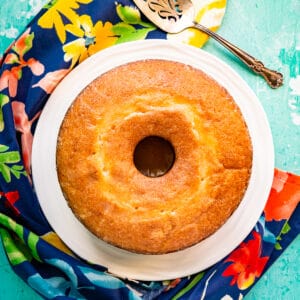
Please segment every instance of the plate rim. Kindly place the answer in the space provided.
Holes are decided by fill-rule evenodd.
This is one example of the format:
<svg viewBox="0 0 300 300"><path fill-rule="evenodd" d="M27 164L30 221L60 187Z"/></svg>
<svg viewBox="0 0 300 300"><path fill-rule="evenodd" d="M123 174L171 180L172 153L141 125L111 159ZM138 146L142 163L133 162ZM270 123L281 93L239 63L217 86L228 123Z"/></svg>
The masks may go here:
<svg viewBox="0 0 300 300"><path fill-rule="evenodd" d="M176 42L159 39L135 41L113 46L103 50L90 57L75 68L60 82L49 98L42 112L36 127L33 141L32 156L32 172L34 187L42 210L46 218L53 229L68 246L78 255L84 259L108 268L109 272L123 278L152 281L172 279L189 275L202 271L219 261L231 252L250 232L260 217L268 197L272 185L274 168L274 148L271 130L264 109L255 94L245 81L227 64L215 56L201 49ZM117 248L102 241L90 233L76 218L66 203L59 186L53 152L56 148L56 140L59 128L65 113L72 102L84 87L94 79L107 71L120 65L133 61L152 58L158 58L182 62L200 69L216 80L231 94L241 111L247 124L253 145L253 167L248 188L244 198L236 210L223 226L212 235L196 245L180 251L161 255L138 254ZM222 249L215 252L204 258L205 262L195 263L190 256L201 248L201 252L210 251L211 244L218 244L218 239L226 230L235 224L234 217L238 214L243 218L249 219L244 225L242 234L236 228L234 232L237 236L229 243L224 243ZM86 235L84 239L99 252L99 246L103 253L105 260L113 256L114 262L103 261L103 257L95 262L95 257L91 258L90 250L84 249L65 232L66 224L71 228L75 228ZM257 204L251 211L252 215L245 213L250 195L260 198ZM62 205L63 209L57 210L50 200L56 196L61 200L53 200ZM252 107L243 104L240 98L242 95L249 101ZM60 125L52 123L52 127L48 126L50 119L56 117ZM64 89L72 84L72 92L65 96ZM257 124L245 117L254 114L254 110ZM265 186L259 186L260 195L254 185L262 181ZM264 137L254 136L255 129L263 133ZM57 218L63 220L64 226L57 224ZM264 157L263 163L258 164L258 160ZM74 87L74 83L79 81L79 86ZM165 271L158 267L164 265ZM258 143L264 142L263 146ZM126 258L127 263L123 265ZM184 264L189 264L189 268ZM64 94L63 102L61 99Z"/></svg>

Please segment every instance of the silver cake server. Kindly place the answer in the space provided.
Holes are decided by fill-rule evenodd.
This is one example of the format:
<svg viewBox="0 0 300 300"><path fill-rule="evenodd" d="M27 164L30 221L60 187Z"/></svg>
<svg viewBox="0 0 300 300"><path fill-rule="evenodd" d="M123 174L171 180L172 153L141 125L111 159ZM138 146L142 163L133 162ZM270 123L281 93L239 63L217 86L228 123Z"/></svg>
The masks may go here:
<svg viewBox="0 0 300 300"><path fill-rule="evenodd" d="M194 20L195 15L194 6L190 0L133 0L136 5L144 14L144 15L158 27L164 31L170 33L177 33L189 28L196 28L205 33L220 43L236 56L254 72L262 76L271 88L279 88L283 83L283 75L275 70L271 70L263 65L264 64L247 53L226 40L222 37Z"/></svg>

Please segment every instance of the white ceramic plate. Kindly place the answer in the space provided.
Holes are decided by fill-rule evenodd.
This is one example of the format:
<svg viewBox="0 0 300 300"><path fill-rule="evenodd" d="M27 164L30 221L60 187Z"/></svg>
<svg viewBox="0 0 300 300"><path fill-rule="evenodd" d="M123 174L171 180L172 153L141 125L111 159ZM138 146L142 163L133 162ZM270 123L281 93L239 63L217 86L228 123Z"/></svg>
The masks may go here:
<svg viewBox="0 0 300 300"><path fill-rule="evenodd" d="M37 126L34 138L32 160L32 170L35 189L43 211L50 224L63 241L79 256L91 262L107 267L110 272L124 278L143 280L166 280L189 275L205 269L219 261L232 251L249 233L255 225L263 210L272 184L274 165L274 152L271 132L264 112L256 96L239 75L223 62L206 52L197 48L163 40L148 40L128 43L112 47L102 51L86 60L65 77L52 94L44 109ZM56 170L56 146L59 129L65 114L72 102L85 86L101 74L120 65L143 59L163 59L181 62L200 69L211 76L227 89L233 97L240 108L248 126L253 145L253 167L249 185L241 204L230 218L217 232L198 244L182 251L163 255L145 255L133 253L119 249L104 242L92 235L75 217L64 199L58 180Z"/></svg>

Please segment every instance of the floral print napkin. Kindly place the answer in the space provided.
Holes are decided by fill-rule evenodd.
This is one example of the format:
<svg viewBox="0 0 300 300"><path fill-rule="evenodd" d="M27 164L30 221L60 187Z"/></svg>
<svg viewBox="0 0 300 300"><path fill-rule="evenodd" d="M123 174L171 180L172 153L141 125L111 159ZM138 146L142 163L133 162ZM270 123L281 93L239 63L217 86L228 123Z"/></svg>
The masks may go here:
<svg viewBox="0 0 300 300"><path fill-rule="evenodd" d="M41 211L35 192L31 176L31 149L36 123L44 106L52 92L61 79L86 58L103 49L120 43L147 38L173 39L196 46L201 47L207 39L205 35L190 29L178 35L168 35L160 31L140 14L131 1L125 0L116 2L111 0L51 0L32 21L23 33L4 54L0 62L0 233L4 247L13 270L38 293L46 299L60 298L65 299L241 299L295 237L299 234L300 198L300 177L280 170L274 170L274 181L266 207L256 225L245 240L228 256L207 270L190 276L169 281L157 282L144 282L120 279L108 273L104 266L94 265L80 259L67 248L51 228ZM194 1L197 9L197 19L214 30L219 27L225 11L226 1L218 0Z"/></svg>

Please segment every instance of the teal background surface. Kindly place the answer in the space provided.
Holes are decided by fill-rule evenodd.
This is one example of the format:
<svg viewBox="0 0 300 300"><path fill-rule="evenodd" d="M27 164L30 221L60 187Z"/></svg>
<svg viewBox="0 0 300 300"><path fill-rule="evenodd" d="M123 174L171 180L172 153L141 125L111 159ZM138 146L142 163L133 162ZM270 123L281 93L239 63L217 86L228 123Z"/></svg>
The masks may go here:
<svg viewBox="0 0 300 300"><path fill-rule="evenodd" d="M300 0L254 0L250 1L238 0L228 0L226 13L219 33L226 38L261 60L268 66L278 70L284 74L285 80L284 86L274 91L268 87L262 78L255 76L225 50L215 42L211 40L204 46L205 50L219 57L234 68L247 82L259 98L265 110L270 123L274 141L275 151L275 163L277 167L300 175ZM295 240L273 266L269 269L246 297L247 300L258 299L299 299L300 291L300 235ZM20 33L47 0L1 0L0 7L0 52L2 53ZM0 248L0 299L41 299L38 295L27 286L11 269L4 252L1 243Z"/></svg>

